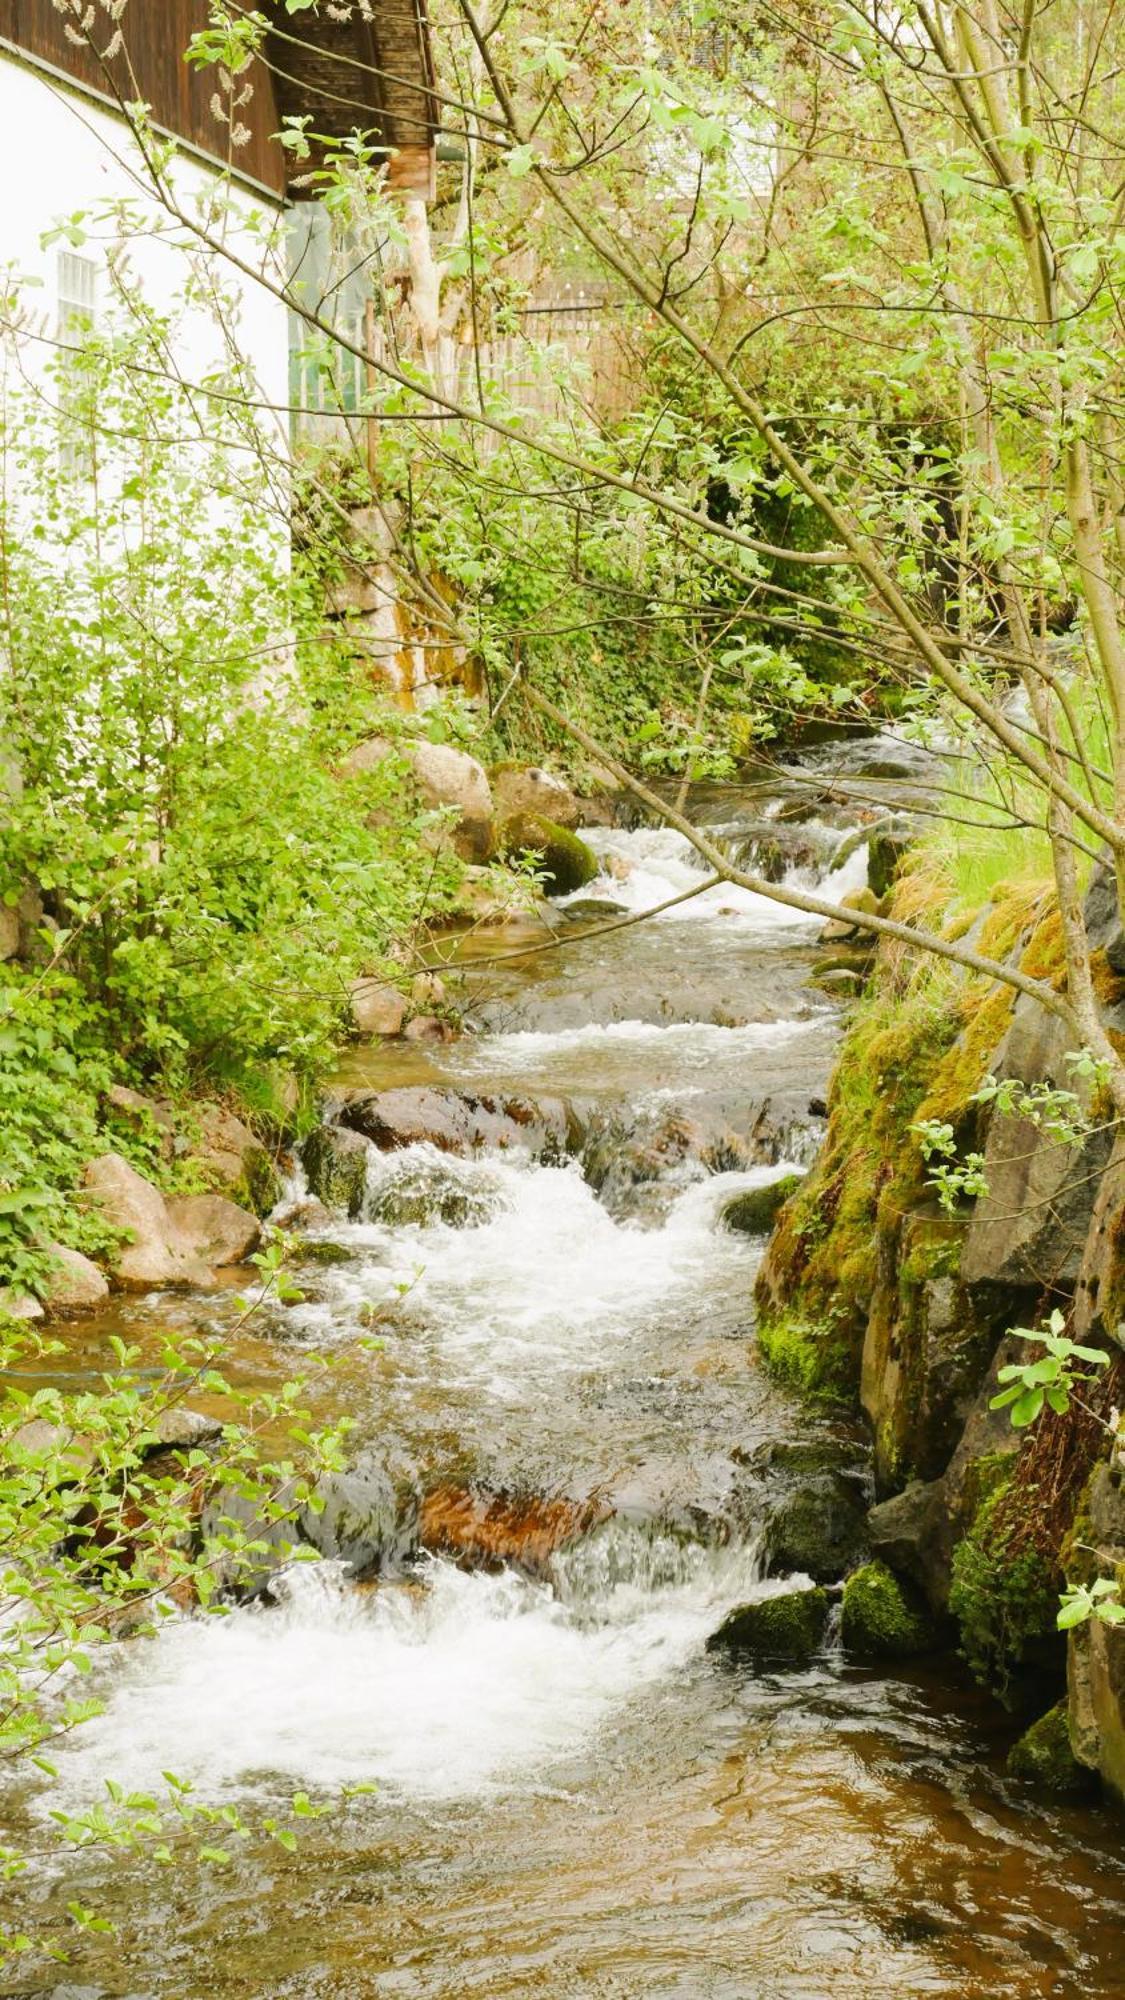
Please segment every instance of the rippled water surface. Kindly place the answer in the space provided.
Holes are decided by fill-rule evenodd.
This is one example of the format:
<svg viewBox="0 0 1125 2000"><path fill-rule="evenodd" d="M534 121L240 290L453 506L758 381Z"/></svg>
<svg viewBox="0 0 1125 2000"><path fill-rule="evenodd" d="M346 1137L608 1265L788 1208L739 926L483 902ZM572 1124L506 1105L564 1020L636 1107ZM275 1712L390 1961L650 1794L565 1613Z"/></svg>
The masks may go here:
<svg viewBox="0 0 1125 2000"><path fill-rule="evenodd" d="M115 1917L117 1937L82 1943L68 1971L0 1982L0 1992L95 1996L413 1996L415 2000L646 2000L821 2000L932 1995L948 2000L1110 1999L1125 1992L1122 1826L1097 1809L1045 1808L1001 1775L1013 1725L949 1668L879 1676L847 1665L830 1646L808 1671L772 1674L706 1651L706 1641L731 1606L779 1586L761 1573L762 1450L810 1436L809 1421L761 1376L753 1347L752 1280L761 1245L721 1226L723 1201L785 1169L784 1158L706 1174L690 1152L661 1166L642 1208L601 1199L577 1162L546 1166L516 1152L449 1161L425 1145L370 1160L366 1220L325 1226L343 1261L308 1268L305 1298L241 1334L232 1361L244 1380L272 1382L329 1354L315 1399L353 1412L364 1461L385 1469L391 1514L443 1485L582 1508L585 1529L552 1554L483 1570L423 1552L360 1582L337 1561L289 1569L265 1601L210 1619L178 1619L98 1670L108 1710L61 1751L58 1783L9 1801L18 1824L93 1801L108 1778L143 1790L172 1768L206 1799L261 1814L302 1790L333 1811L308 1823L295 1855L251 1839L226 1871L90 1858L32 1878L17 1894L39 1923L77 1895ZM712 890L644 926L579 941L605 910L563 919L574 942L552 958L483 963L527 943L521 934L473 940L475 1036L435 1050L355 1051L340 1089L419 1082L569 1096L629 1120L765 1099L814 1121L837 1026L832 1004L807 983L816 930L757 898ZM593 892L632 913L679 892L697 871L675 835L599 834L605 872ZM133 1301L75 1336L61 1372L81 1381L117 1326L144 1343L154 1325L228 1323L234 1307L222 1298ZM393 1220L403 1187L443 1186L447 1220Z"/></svg>

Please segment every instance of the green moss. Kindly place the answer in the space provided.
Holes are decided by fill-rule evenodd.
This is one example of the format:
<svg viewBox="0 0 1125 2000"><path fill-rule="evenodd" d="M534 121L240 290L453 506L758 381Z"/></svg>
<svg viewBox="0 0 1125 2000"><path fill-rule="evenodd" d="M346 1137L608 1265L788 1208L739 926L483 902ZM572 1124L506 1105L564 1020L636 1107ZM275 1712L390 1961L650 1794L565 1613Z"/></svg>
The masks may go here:
<svg viewBox="0 0 1125 2000"><path fill-rule="evenodd" d="M1090 1791L1094 1783L1093 1774L1076 1760L1071 1742L1066 1701L1060 1701L1035 1722L1014 1745L1007 1758L1007 1770L1011 1776L1032 1783L1056 1795L1077 1797Z"/></svg>
<svg viewBox="0 0 1125 2000"><path fill-rule="evenodd" d="M259 1148L247 1153L239 1183L233 1193L234 1199L260 1217L267 1216L280 1199L283 1188L282 1177L275 1162L265 1148Z"/></svg>
<svg viewBox="0 0 1125 2000"><path fill-rule="evenodd" d="M798 1318L787 1316L760 1324L757 1337L758 1350L768 1375L810 1402L853 1402L858 1386L856 1353L851 1345L825 1327L817 1328Z"/></svg>
<svg viewBox="0 0 1125 2000"><path fill-rule="evenodd" d="M864 1659L888 1659L909 1657L933 1650L939 1641L934 1621L922 1603L881 1561L870 1561L854 1571L844 1582L841 1635L846 1650Z"/></svg>
<svg viewBox="0 0 1125 2000"><path fill-rule="evenodd" d="M1010 1550L1013 1528L1004 1506L1009 1493L1013 1461L1008 1455L1001 1471L993 1461L979 1461L982 1474L992 1488L978 1505L970 1528L954 1552L949 1607L960 1628L961 1651L976 1679L994 1690L1007 1705L1014 1706L1028 1678L1060 1667L1062 1644L1057 1629L1058 1589L1039 1553L1032 1547Z"/></svg>
<svg viewBox="0 0 1125 2000"><path fill-rule="evenodd" d="M827 1622L829 1603L827 1593L822 1587L811 1587L785 1591L739 1608L732 1613L708 1642L708 1649L751 1653L759 1658L801 1664L813 1656L821 1646Z"/></svg>
<svg viewBox="0 0 1125 2000"><path fill-rule="evenodd" d="M598 873L597 859L587 844L576 834L542 815L532 812L521 812L504 821L499 836L499 850L506 857L532 855L542 873L547 893L553 895L570 894L589 883Z"/></svg>
<svg viewBox="0 0 1125 2000"><path fill-rule="evenodd" d="M769 1232L780 1209L802 1185L804 1175L791 1173L760 1187L734 1195L723 1207L720 1219L724 1227L738 1233L761 1235Z"/></svg>

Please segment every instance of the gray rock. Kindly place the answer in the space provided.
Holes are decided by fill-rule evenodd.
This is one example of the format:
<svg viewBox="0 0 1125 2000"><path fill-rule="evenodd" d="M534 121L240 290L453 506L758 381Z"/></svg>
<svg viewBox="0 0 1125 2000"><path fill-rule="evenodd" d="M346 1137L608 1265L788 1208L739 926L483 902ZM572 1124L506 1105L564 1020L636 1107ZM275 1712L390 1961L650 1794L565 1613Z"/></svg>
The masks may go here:
<svg viewBox="0 0 1125 2000"><path fill-rule="evenodd" d="M989 1121L983 1156L989 1193L979 1198L965 1233L960 1271L964 1282L1005 1285L1071 1288L1075 1284L1091 1219L1097 1182L1110 1156L1109 1133L1096 1131L1078 1151L1056 1142L1023 1117L994 1114ZM1021 995L995 1065L996 1075L1074 1088L1064 1057L1074 1039L1066 1026L1027 997Z"/></svg>

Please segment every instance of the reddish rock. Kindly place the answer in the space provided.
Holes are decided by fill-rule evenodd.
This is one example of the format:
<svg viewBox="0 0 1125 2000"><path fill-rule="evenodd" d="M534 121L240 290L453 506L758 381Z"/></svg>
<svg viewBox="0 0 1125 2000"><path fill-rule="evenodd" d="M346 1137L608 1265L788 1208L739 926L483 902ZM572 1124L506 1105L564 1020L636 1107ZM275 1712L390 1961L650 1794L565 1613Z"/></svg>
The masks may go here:
<svg viewBox="0 0 1125 2000"><path fill-rule="evenodd" d="M421 1548L455 1557L468 1567L493 1567L510 1564L527 1569L543 1568L551 1556L608 1517L610 1508L599 1496L582 1501L533 1495L475 1492L468 1488L444 1486L431 1491L422 1504L419 1534Z"/></svg>

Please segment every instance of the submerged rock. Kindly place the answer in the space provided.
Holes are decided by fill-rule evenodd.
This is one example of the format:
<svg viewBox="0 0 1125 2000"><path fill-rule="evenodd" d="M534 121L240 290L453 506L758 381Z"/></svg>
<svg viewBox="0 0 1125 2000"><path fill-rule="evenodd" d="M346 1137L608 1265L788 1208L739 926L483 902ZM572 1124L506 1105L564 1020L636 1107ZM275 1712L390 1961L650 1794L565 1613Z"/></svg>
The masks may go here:
<svg viewBox="0 0 1125 2000"><path fill-rule="evenodd" d="M506 820L500 830L499 846L503 856L513 858L526 854L534 857L538 871L542 873L548 894L557 896L568 895L585 886L597 876L599 869L595 854L577 834L540 813L522 810Z"/></svg>
<svg viewBox="0 0 1125 2000"><path fill-rule="evenodd" d="M1006 1769L1011 1776L1030 1783L1056 1796L1079 1797L1090 1792L1095 1784L1093 1773L1076 1758L1071 1741L1066 1701L1060 1701L1028 1728L1009 1752Z"/></svg>
<svg viewBox="0 0 1125 2000"><path fill-rule="evenodd" d="M731 1197L720 1210L720 1221L727 1230L752 1235L767 1235L779 1210L801 1185L804 1177L799 1174L788 1174L757 1188L746 1190Z"/></svg>
<svg viewBox="0 0 1125 2000"><path fill-rule="evenodd" d="M897 1578L884 1562L873 1560L854 1570L844 1582L840 1635L846 1650L860 1658L871 1660L906 1658L934 1650L940 1642L937 1625L920 1598Z"/></svg>
<svg viewBox="0 0 1125 2000"><path fill-rule="evenodd" d="M827 1626L829 1606L828 1593L818 1585L798 1585L733 1610L707 1643L708 1651L746 1652L764 1661L803 1665L820 1649Z"/></svg>
<svg viewBox="0 0 1125 2000"><path fill-rule="evenodd" d="M543 1568L551 1556L608 1517L611 1509L598 1495L584 1501L530 1494L491 1493L466 1487L442 1486L428 1494L422 1504L419 1539L422 1549L454 1556L468 1567L497 1567L507 1564L534 1570Z"/></svg>
<svg viewBox="0 0 1125 2000"><path fill-rule="evenodd" d="M337 1132L342 1127L361 1135L386 1152L426 1141L445 1152L470 1155L484 1148L526 1148L537 1158L562 1159L568 1150L569 1122L566 1106L560 1099L478 1096L453 1089L423 1086L363 1094L347 1102L340 1113L340 1125L324 1129Z"/></svg>
<svg viewBox="0 0 1125 2000"><path fill-rule="evenodd" d="M444 1225L452 1227L473 1227L486 1223L496 1211L497 1190L457 1176L454 1169L443 1170L439 1163L411 1165L374 1190L367 1202L366 1212L369 1220L391 1227Z"/></svg>

